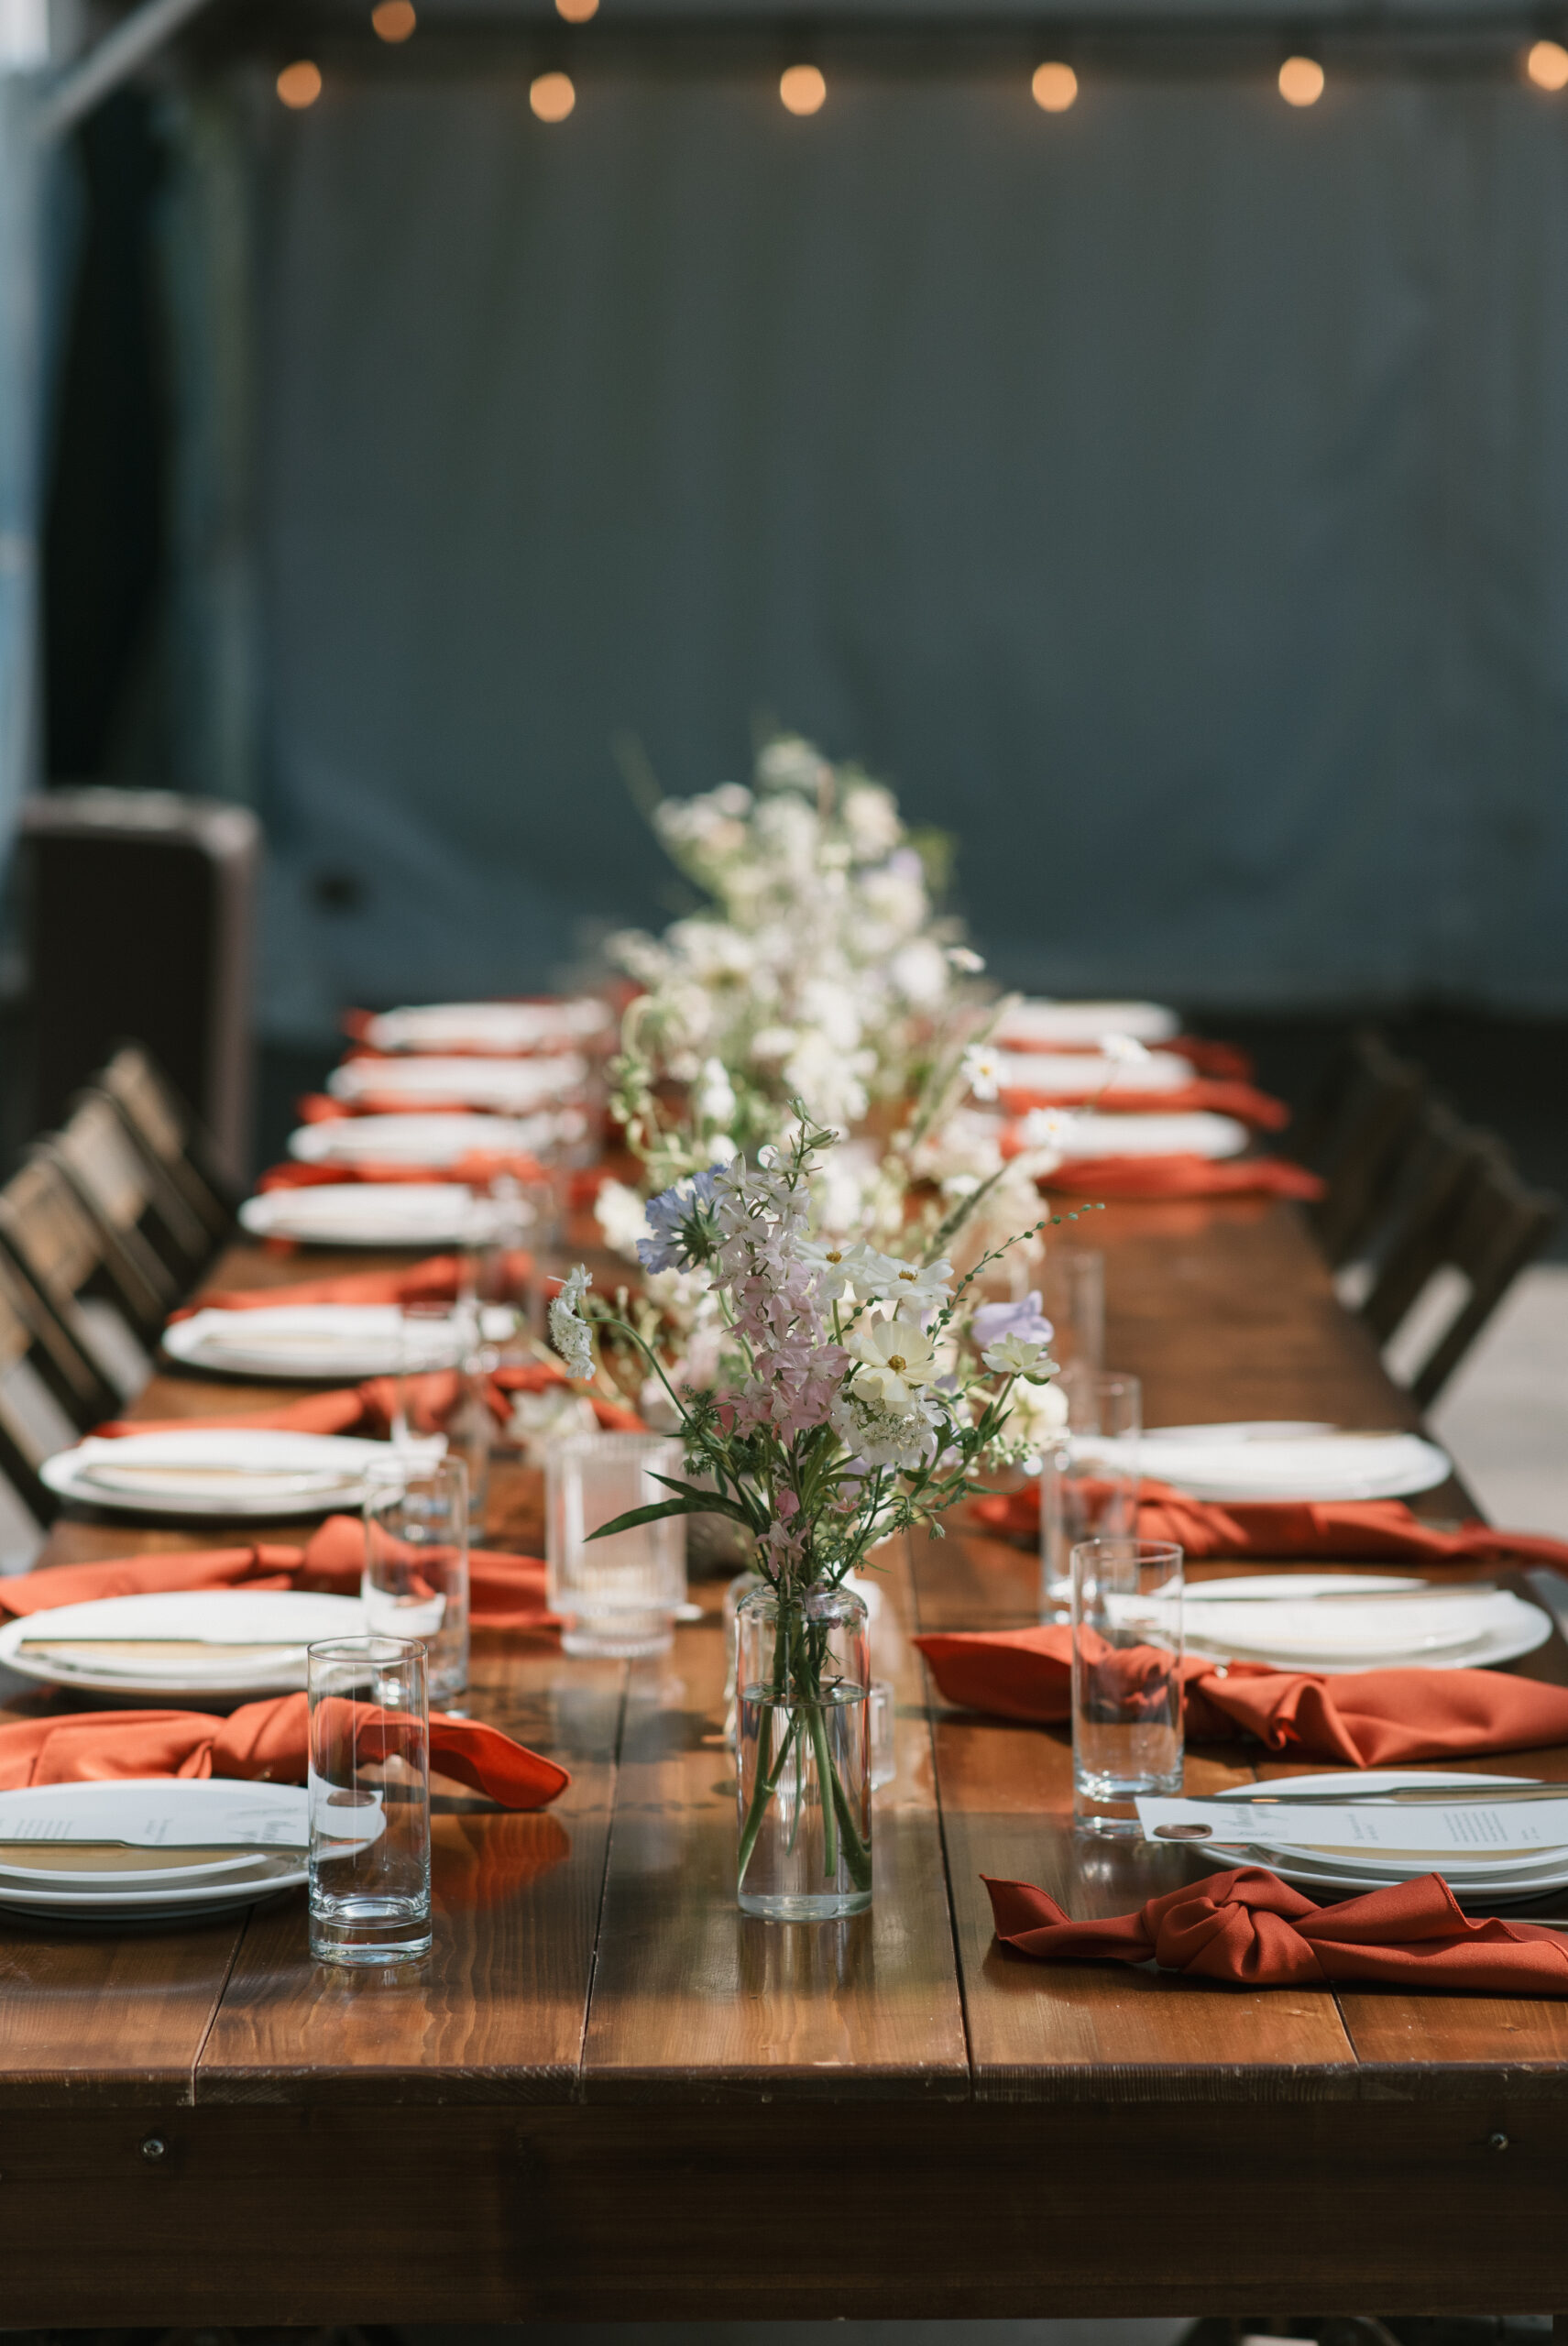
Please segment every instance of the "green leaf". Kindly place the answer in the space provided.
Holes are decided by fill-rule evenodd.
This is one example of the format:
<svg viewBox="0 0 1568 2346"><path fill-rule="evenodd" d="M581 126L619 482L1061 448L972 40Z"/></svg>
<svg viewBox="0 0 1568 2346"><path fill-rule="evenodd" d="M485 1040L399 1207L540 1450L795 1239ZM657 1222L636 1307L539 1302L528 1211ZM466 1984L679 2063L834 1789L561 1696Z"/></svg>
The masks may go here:
<svg viewBox="0 0 1568 2346"><path fill-rule="evenodd" d="M674 1516L724 1513L754 1532L756 1527L740 1505L718 1494L703 1491L658 1474L654 1478L680 1496L624 1513L587 1536L591 1541Z"/></svg>

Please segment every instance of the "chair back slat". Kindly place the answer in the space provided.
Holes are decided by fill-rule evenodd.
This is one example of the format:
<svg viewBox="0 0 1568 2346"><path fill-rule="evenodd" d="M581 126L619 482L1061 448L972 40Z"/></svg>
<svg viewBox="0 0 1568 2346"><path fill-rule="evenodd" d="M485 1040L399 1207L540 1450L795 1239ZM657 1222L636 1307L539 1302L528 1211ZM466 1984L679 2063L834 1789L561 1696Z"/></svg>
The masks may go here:
<svg viewBox="0 0 1568 2346"><path fill-rule="evenodd" d="M1428 1081L1420 1067L1397 1058L1378 1035L1365 1030L1352 1036L1301 1124L1294 1152L1326 1182L1325 1196L1307 1211L1330 1266L1337 1268L1354 1255L1374 1231L1400 1177L1419 1129Z"/></svg>
<svg viewBox="0 0 1568 2346"><path fill-rule="evenodd" d="M47 1458L72 1446L79 1432L38 1364L39 1337L11 1282L0 1279L0 1474L20 1496L29 1516L41 1522L51 1518L57 1505L39 1478L39 1470Z"/></svg>
<svg viewBox="0 0 1568 2346"><path fill-rule="evenodd" d="M180 1195L213 1244L229 1233L234 1221L234 1200L214 1169L213 1146L192 1112L142 1046L134 1042L122 1045L96 1080L116 1108L133 1139Z"/></svg>
<svg viewBox="0 0 1568 2346"><path fill-rule="evenodd" d="M0 1240L37 1289L71 1343L117 1402L133 1398L152 1372L146 1345L160 1327L165 1305L140 1277L111 1229L89 1211L59 1166L40 1152L25 1163L0 1191Z"/></svg>

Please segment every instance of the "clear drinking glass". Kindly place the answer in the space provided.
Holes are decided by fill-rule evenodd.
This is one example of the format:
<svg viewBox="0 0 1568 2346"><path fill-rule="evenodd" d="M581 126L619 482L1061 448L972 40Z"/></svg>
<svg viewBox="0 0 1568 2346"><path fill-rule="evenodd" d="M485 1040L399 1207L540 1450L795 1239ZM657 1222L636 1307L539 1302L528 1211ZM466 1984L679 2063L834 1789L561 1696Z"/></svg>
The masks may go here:
<svg viewBox="0 0 1568 2346"><path fill-rule="evenodd" d="M450 1709L466 1692L469 1669L469 1546L466 1467L460 1457L427 1458L412 1453L375 1464L369 1471L364 1505L365 1551L361 1594L367 1628L379 1635L421 1641L426 1650L428 1696L435 1707Z"/></svg>
<svg viewBox="0 0 1568 2346"><path fill-rule="evenodd" d="M895 1728L896 1694L894 1686L886 1681L873 1680L870 1685L868 1702L870 1723L870 1781L873 1791L895 1780L897 1774Z"/></svg>
<svg viewBox="0 0 1568 2346"><path fill-rule="evenodd" d="M1141 1430L1141 1388L1136 1376L1079 1366L1064 1369L1057 1383L1068 1407L1067 1423L1042 1445L1041 1507L1041 1617L1062 1618L1069 1601L1071 1550L1080 1542L1096 1537L1133 1538L1136 1536L1138 1488L1137 1444Z"/></svg>
<svg viewBox="0 0 1568 2346"><path fill-rule="evenodd" d="M429 1736L424 1648L419 1641L369 1635L325 1641L308 1648L310 1876L310 1944L315 1959L350 1965L384 1964L420 1958L431 1946Z"/></svg>
<svg viewBox="0 0 1568 2346"><path fill-rule="evenodd" d="M848 1589L819 1592L787 1604L766 1584L743 1597L738 1608L738 1897L742 1911L770 1920L823 1920L853 1914L870 1907L872 1897L871 1743L866 1606Z"/></svg>
<svg viewBox="0 0 1568 2346"><path fill-rule="evenodd" d="M663 1652L672 1644L674 1615L686 1598L685 1520L668 1517L600 1540L590 1538L598 1527L672 1495L655 1477L685 1478L681 1442L655 1435L598 1431L569 1436L552 1445L547 1455L547 1557L550 1607L565 1617L562 1644L569 1655L635 1658Z"/></svg>
<svg viewBox="0 0 1568 2346"><path fill-rule="evenodd" d="M1054 1327L1050 1349L1064 1369L1079 1369L1097 1373L1103 1369L1104 1338L1104 1255L1101 1251L1069 1244L1052 1244L1047 1253L1041 1281L1044 1312Z"/></svg>
<svg viewBox="0 0 1568 2346"><path fill-rule="evenodd" d="M1140 1829L1133 1802L1138 1795L1179 1794L1183 1777L1182 1664L1183 1550L1177 1544L1098 1537L1075 1545L1071 1552L1072 1721L1075 1823L1081 1831L1135 1836Z"/></svg>
<svg viewBox="0 0 1568 2346"><path fill-rule="evenodd" d="M409 1379L455 1366L463 1353L465 1332L448 1301L423 1299L402 1303L399 1310L398 1376L390 1434L393 1444L401 1449L419 1430L411 1420Z"/></svg>

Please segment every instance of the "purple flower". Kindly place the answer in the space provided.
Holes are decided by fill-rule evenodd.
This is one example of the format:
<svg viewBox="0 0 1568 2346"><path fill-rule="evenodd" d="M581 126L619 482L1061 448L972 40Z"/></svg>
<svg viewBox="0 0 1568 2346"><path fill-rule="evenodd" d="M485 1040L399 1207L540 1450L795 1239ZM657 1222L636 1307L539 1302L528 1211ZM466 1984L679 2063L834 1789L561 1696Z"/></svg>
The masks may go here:
<svg viewBox="0 0 1568 2346"><path fill-rule="evenodd" d="M652 1273L672 1268L685 1271L707 1260L716 1248L718 1236L713 1203L718 1178L725 1168L717 1164L675 1184L648 1201L644 1215L654 1235L638 1242L637 1253L643 1266Z"/></svg>
<svg viewBox="0 0 1568 2346"><path fill-rule="evenodd" d="M1035 1289L1023 1301L986 1304L974 1311L971 1330L976 1345L982 1351L1008 1335L1044 1344L1048 1343L1053 1334L1052 1324L1042 1315L1040 1292Z"/></svg>

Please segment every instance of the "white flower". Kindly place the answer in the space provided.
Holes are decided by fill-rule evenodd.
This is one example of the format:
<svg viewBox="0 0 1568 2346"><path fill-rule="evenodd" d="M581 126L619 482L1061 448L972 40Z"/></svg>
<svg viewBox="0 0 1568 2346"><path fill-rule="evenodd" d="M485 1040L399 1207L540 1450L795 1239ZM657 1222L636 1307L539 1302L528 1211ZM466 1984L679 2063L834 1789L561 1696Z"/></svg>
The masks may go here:
<svg viewBox="0 0 1568 2346"><path fill-rule="evenodd" d="M695 1112L700 1123L706 1126L728 1126L733 1120L737 1104L735 1093L722 1061L716 1057L710 1057L704 1061L693 1102ZM715 1143L715 1153L727 1158L734 1153L732 1144L721 1147Z"/></svg>
<svg viewBox="0 0 1568 2346"><path fill-rule="evenodd" d="M571 1271L549 1306L549 1323L552 1341L566 1366L571 1378L588 1379L595 1374L590 1330L579 1315L579 1307L592 1278L580 1263Z"/></svg>
<svg viewBox="0 0 1568 2346"><path fill-rule="evenodd" d="M1054 1374L1058 1365L1049 1358L1045 1343L1010 1333L985 1349L981 1356L985 1365L996 1374L1025 1377L1036 1381Z"/></svg>
<svg viewBox="0 0 1568 2346"><path fill-rule="evenodd" d="M949 965L957 971L966 974L977 974L984 970L985 965L983 957L968 947L954 946L948 948L947 957Z"/></svg>
<svg viewBox="0 0 1568 2346"><path fill-rule="evenodd" d="M1071 1113L1058 1109L1038 1109L1028 1112L1018 1127L1019 1137L1025 1148L1046 1148L1071 1154L1077 1139L1080 1119Z"/></svg>
<svg viewBox="0 0 1568 2346"><path fill-rule="evenodd" d="M786 1058L795 1047L798 1037L794 1028L777 1025L761 1027L751 1039L750 1055L753 1062L761 1067L776 1064Z"/></svg>
<svg viewBox="0 0 1568 2346"><path fill-rule="evenodd" d="M626 1185L613 1180L606 1180L600 1186L593 1211L609 1249L630 1260L637 1260L637 1244L650 1236L642 1198Z"/></svg>
<svg viewBox="0 0 1568 2346"><path fill-rule="evenodd" d="M864 1262L851 1275L858 1299L893 1301L901 1317L922 1322L949 1301L952 1264L946 1260L920 1266L897 1257L876 1254L869 1247L864 1250Z"/></svg>
<svg viewBox="0 0 1568 2346"><path fill-rule="evenodd" d="M943 1421L938 1407L928 1399L912 1398L908 1409L890 1409L872 1392L850 1387L840 1393L830 1405L829 1419L849 1453L870 1467L888 1467L911 1473L930 1462L938 1447Z"/></svg>
<svg viewBox="0 0 1568 2346"><path fill-rule="evenodd" d="M1034 1447L1048 1446L1067 1429L1069 1411L1069 1396L1058 1383L1036 1384L1025 1380L1014 1385L1009 1396L1007 1428Z"/></svg>
<svg viewBox="0 0 1568 2346"><path fill-rule="evenodd" d="M799 1259L818 1275L817 1296L823 1303L834 1302L844 1295L856 1273L858 1256L866 1251L862 1246L853 1245L831 1236L816 1239L802 1239L795 1242L795 1251Z"/></svg>
<svg viewBox="0 0 1568 2346"><path fill-rule="evenodd" d="M968 1087L978 1101L994 1101L998 1096L1004 1070L1002 1056L987 1046L971 1046L964 1052L961 1070Z"/></svg>
<svg viewBox="0 0 1568 2346"><path fill-rule="evenodd" d="M1152 1055L1142 1043L1131 1036L1124 1034L1109 1034L1099 1038L1099 1048L1105 1058L1119 1065L1133 1065L1148 1061Z"/></svg>
<svg viewBox="0 0 1568 2346"><path fill-rule="evenodd" d="M857 1327L848 1338L848 1348L861 1365L857 1380L857 1390L875 1392L881 1409L897 1415L907 1415L916 1406L916 1388L934 1380L938 1372L936 1348L931 1339L914 1322L894 1319Z"/></svg>

